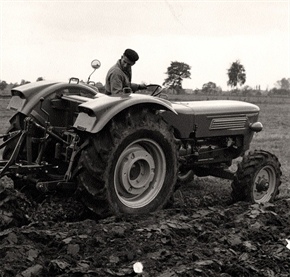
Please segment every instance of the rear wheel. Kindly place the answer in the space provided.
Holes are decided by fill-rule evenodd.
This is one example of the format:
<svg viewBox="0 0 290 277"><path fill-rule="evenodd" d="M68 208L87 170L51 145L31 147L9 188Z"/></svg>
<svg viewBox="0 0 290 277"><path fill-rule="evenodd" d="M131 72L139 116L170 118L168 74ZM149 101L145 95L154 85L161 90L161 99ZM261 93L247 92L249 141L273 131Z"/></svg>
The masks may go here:
<svg viewBox="0 0 290 277"><path fill-rule="evenodd" d="M233 200L238 201L248 201L254 203L263 203L273 201L278 193L278 189L281 183L280 177L282 176L281 169L281 165L278 160L276 156L268 152L261 150L257 150L250 152L244 156L242 162L238 165L238 169L234 180L232 184L232 194Z"/></svg>
<svg viewBox="0 0 290 277"><path fill-rule="evenodd" d="M160 116L145 109L141 111L136 109L128 112L124 112L115 119L101 132L91 139L89 147L82 152L79 166L81 169L78 177L81 188L85 189L85 195L90 196L85 198L85 205L88 198L89 209L90 208L100 215L105 214L109 211L115 214L125 213L126 214L142 214L152 212L163 207L167 202L173 192L178 169L177 162L177 153L173 135L168 126L161 118Z"/></svg>
<svg viewBox="0 0 290 277"><path fill-rule="evenodd" d="M137 209L145 206L154 200L162 188L165 179L166 169L166 162L165 155L162 148L158 143L151 139L145 138L139 138L141 139L134 140L122 151L120 156L116 158L116 163L114 167L113 178L114 187L113 190L116 194L117 200L126 206L133 209Z"/></svg>

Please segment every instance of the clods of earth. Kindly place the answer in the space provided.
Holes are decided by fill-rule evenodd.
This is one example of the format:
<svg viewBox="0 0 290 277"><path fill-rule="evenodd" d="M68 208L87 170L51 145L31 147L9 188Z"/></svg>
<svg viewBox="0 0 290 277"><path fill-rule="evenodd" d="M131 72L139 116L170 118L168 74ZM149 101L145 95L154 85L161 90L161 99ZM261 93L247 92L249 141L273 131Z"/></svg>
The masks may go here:
<svg viewBox="0 0 290 277"><path fill-rule="evenodd" d="M165 277L220 276L225 277L236 276L283 277L290 276L290 201L287 197L279 198L274 202L261 205L242 202L232 203L230 196L230 183L212 178L198 179L175 192L173 203L164 209L148 215L136 216L113 216L101 219L95 218L73 195L67 196L53 193L31 197L24 193L15 190L7 180L0 185L0 277L16 276L21 277L46 276L122 276Z"/></svg>

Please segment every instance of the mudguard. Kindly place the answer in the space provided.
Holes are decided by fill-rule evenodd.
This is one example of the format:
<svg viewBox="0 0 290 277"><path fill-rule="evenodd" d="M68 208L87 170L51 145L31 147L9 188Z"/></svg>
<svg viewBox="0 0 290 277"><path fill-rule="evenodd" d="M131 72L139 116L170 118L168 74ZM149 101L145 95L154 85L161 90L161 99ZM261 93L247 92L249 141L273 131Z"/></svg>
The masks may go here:
<svg viewBox="0 0 290 277"><path fill-rule="evenodd" d="M38 105L41 98L46 98L54 94L58 91L68 89L84 90L92 95L92 97L97 94L97 90L92 87L86 85L81 83L76 84L74 83L66 83L58 81L40 81L35 83L31 83L17 87L11 90L12 98L9 104L8 109L14 110L22 113L28 116L34 108Z"/></svg>
<svg viewBox="0 0 290 277"><path fill-rule="evenodd" d="M172 106L171 102L164 99L151 96L147 95L137 94L133 94L118 96L110 96L98 94L96 98L81 104L78 107L80 112L73 126L79 130L85 131L91 133L96 133L102 130L105 125L115 116L116 116L122 111L130 107L142 104L146 105L149 109L151 107L159 110L163 110L170 111L175 114L177 113ZM74 98L73 96L70 98Z"/></svg>
<svg viewBox="0 0 290 277"><path fill-rule="evenodd" d="M64 100L65 96L74 95L85 99L83 102L94 98L98 94L98 88L78 82L76 83L69 83L53 81L41 81L17 87L11 91L12 97L8 106L8 108L17 112L14 116L14 118L19 114L26 116L33 116L42 126L48 120L52 126L67 128L72 126L76 117L78 102L75 101L71 102ZM12 118L10 120L11 124L14 119Z"/></svg>

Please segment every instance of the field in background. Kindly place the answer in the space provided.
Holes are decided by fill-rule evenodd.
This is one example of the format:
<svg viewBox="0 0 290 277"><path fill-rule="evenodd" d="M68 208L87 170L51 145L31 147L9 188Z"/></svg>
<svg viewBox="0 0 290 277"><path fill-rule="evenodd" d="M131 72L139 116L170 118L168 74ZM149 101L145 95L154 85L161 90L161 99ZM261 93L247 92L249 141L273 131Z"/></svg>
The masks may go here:
<svg viewBox="0 0 290 277"><path fill-rule="evenodd" d="M251 149L261 149L269 151L276 155L279 159L282 166L282 181L283 185L281 188L281 192L286 193L287 189L290 188L290 121L290 104L258 104L261 110L259 119L263 124L264 128L262 132L256 134L253 140L251 145Z"/></svg>
<svg viewBox="0 0 290 277"><path fill-rule="evenodd" d="M283 175L282 180L283 184L281 188L282 195L287 194L288 185L290 187L290 103L288 104L283 98L274 100L267 97L258 98L259 101L252 101L260 107L260 116L259 121L263 123L264 128L262 132L255 134L251 145L251 149L262 149L271 152L277 156L281 162ZM0 121L0 134L4 134L9 126L9 119L13 114L13 112L6 109L10 99L5 97L0 99L0 110L1 114ZM185 101L194 100L206 100L205 96L201 99L197 99L197 96L188 96L187 94ZM243 100L242 96L240 100Z"/></svg>

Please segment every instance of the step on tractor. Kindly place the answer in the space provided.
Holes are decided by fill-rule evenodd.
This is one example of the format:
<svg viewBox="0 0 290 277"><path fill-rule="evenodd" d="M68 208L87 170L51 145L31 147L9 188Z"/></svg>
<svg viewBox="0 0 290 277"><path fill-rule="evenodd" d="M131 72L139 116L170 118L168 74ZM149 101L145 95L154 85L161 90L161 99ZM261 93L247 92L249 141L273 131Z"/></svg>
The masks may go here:
<svg viewBox="0 0 290 277"><path fill-rule="evenodd" d="M10 120L10 126L6 133L1 135L3 152L0 168L0 177L7 176L12 179L16 190L28 187L32 190L46 192L69 191L79 196L87 207L100 216L111 214L146 214L162 208L167 204L178 187L193 180L194 176L213 176L232 180L232 197L234 201L248 201L254 203L262 203L272 201L278 193L281 174L281 166L276 156L266 151L261 150L249 151L251 141L255 133L261 131L264 126L258 121L259 107L250 103L229 100L185 101L169 101L160 85L148 85L146 91L134 93L126 87L121 95L109 96L100 92L90 77L100 65L99 60L92 60L93 71L85 83L76 78L70 78L69 82L39 81L11 89L12 96L8 108L16 112ZM234 159L238 160L236 170L231 170Z"/></svg>

